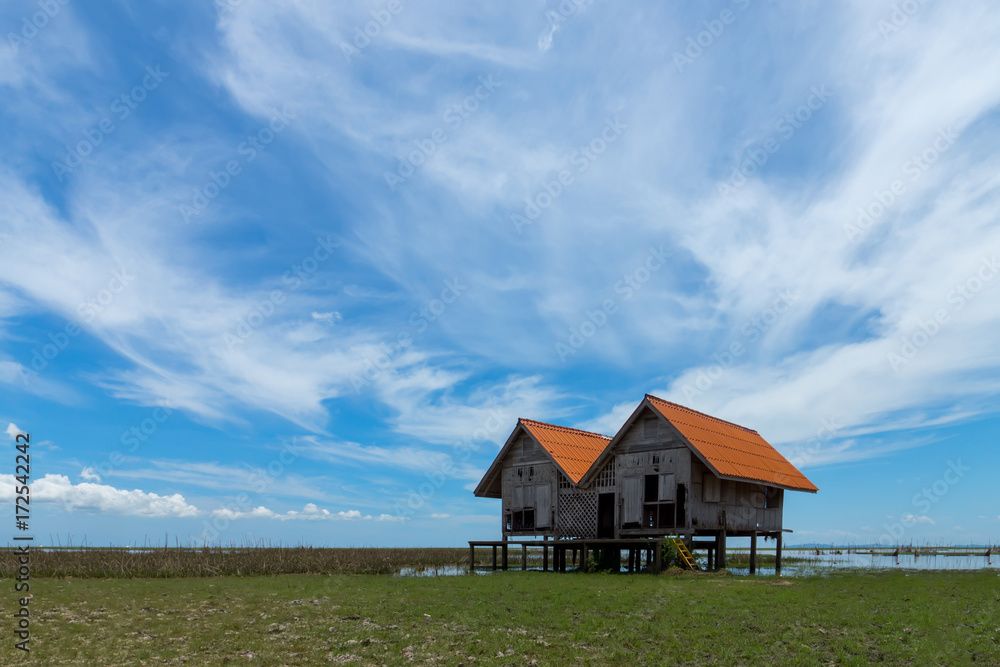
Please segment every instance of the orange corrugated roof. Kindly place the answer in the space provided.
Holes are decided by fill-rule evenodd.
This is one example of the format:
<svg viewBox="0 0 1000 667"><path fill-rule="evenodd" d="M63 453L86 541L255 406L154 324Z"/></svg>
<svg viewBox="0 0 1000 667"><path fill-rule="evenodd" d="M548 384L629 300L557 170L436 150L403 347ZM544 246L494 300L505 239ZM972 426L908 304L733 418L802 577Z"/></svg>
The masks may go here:
<svg viewBox="0 0 1000 667"><path fill-rule="evenodd" d="M519 422L546 450L557 464L574 484L578 483L591 465L604 450L611 439L610 437L567 427L559 426L521 418Z"/></svg>
<svg viewBox="0 0 1000 667"><path fill-rule="evenodd" d="M768 483L798 490L814 492L819 489L755 431L658 398L647 394L648 402L681 433L716 470L720 474Z"/></svg>

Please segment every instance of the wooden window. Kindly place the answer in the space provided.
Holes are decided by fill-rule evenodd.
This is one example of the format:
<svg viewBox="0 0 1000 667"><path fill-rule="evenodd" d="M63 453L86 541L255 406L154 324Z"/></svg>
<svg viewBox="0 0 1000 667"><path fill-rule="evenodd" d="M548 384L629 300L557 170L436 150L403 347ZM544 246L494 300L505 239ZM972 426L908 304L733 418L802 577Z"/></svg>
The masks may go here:
<svg viewBox="0 0 1000 667"><path fill-rule="evenodd" d="M527 532L539 528L546 528L551 527L551 486L546 484L538 485L524 485L514 486L512 490L510 518L504 520L509 532Z"/></svg>
<svg viewBox="0 0 1000 667"><path fill-rule="evenodd" d="M657 435L658 418L654 417L649 417L644 419L643 428L643 438L655 438Z"/></svg>
<svg viewBox="0 0 1000 667"><path fill-rule="evenodd" d="M652 503L657 501L659 489L658 487L659 481L658 475L653 474L644 476L644 490L643 499L644 503Z"/></svg>
<svg viewBox="0 0 1000 667"><path fill-rule="evenodd" d="M675 501L676 495L676 490L675 477L673 473L665 473L659 475L658 501Z"/></svg>
<svg viewBox="0 0 1000 667"><path fill-rule="evenodd" d="M781 507L781 501L783 493L783 490L775 487L766 487L764 496L765 500L764 509L776 509Z"/></svg>
<svg viewBox="0 0 1000 667"><path fill-rule="evenodd" d="M703 502L710 503L715 503L720 502L721 492L721 480L712 473L704 473L702 478L703 494Z"/></svg>
<svg viewBox="0 0 1000 667"><path fill-rule="evenodd" d="M676 507L674 502L676 495L675 477L673 473L644 475L643 480L642 528L675 528L676 516Z"/></svg>
<svg viewBox="0 0 1000 667"><path fill-rule="evenodd" d="M536 503L535 524L538 528L546 528L550 527L551 511L551 487L547 484L543 485L537 485L535 488L535 499Z"/></svg>
<svg viewBox="0 0 1000 667"><path fill-rule="evenodd" d="M630 476L622 478L622 523L624 527L630 524L634 524L638 525L642 517L642 501L643 481L641 477L637 476Z"/></svg>

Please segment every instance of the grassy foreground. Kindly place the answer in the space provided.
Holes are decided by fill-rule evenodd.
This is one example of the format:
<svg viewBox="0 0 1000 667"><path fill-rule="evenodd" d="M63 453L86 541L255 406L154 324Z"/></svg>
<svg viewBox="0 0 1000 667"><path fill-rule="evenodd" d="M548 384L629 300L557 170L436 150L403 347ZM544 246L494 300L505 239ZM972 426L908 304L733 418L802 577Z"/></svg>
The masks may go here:
<svg viewBox="0 0 1000 667"><path fill-rule="evenodd" d="M853 573L789 580L711 575L602 575L507 572L478 576L415 578L351 575L32 581L32 664L132 665L161 663L292 665L319 664L501 664L505 665L766 664L1000 664L1000 577L989 572ZM12 634L5 628L0 664L23 663L14 650ZM15 600L11 585L0 598L0 615L10 627Z"/></svg>

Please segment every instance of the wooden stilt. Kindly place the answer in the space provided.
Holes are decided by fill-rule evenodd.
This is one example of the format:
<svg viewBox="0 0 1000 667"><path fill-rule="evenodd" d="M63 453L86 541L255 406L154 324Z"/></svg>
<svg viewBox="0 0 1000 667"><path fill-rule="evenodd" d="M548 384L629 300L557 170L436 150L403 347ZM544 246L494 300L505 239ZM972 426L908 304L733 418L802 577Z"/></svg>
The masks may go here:
<svg viewBox="0 0 1000 667"><path fill-rule="evenodd" d="M782 532L778 532L773 535L775 542L775 573L777 576L781 575L782 542Z"/></svg>
<svg viewBox="0 0 1000 667"><path fill-rule="evenodd" d="M469 569L470 573L474 573L475 563L475 547L471 543L469 548L470 564Z"/></svg>
<svg viewBox="0 0 1000 667"><path fill-rule="evenodd" d="M660 573L662 570L662 541L656 541L653 549L654 553L653 560L653 571L656 573Z"/></svg>
<svg viewBox="0 0 1000 667"><path fill-rule="evenodd" d="M750 546L750 556L749 575L756 575L757 557L757 535L756 530L752 532Z"/></svg>
<svg viewBox="0 0 1000 667"><path fill-rule="evenodd" d="M501 567L505 572L508 568L508 546L506 542L503 542L501 549L502 553L501 558Z"/></svg>
<svg viewBox="0 0 1000 667"><path fill-rule="evenodd" d="M492 549L492 568L494 571L497 570L497 546L493 544Z"/></svg>
<svg viewBox="0 0 1000 667"><path fill-rule="evenodd" d="M588 545L585 543L583 543L580 553L580 567L584 573L588 572L589 566L589 554Z"/></svg>
<svg viewBox="0 0 1000 667"><path fill-rule="evenodd" d="M522 544L522 570L525 571L527 570L527 545Z"/></svg>
<svg viewBox="0 0 1000 667"><path fill-rule="evenodd" d="M727 565L726 542L726 530L722 529L719 533L717 547L717 554L716 558L717 564L717 569L725 569Z"/></svg>
<svg viewBox="0 0 1000 667"><path fill-rule="evenodd" d="M543 545L543 572L548 571L548 546Z"/></svg>

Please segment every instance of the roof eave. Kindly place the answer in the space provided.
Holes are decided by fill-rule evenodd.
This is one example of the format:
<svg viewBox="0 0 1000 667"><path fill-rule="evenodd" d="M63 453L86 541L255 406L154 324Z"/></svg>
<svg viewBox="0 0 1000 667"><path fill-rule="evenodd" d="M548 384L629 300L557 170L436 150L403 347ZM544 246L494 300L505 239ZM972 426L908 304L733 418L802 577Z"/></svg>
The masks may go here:
<svg viewBox="0 0 1000 667"><path fill-rule="evenodd" d="M819 488L808 488L779 484L772 481L740 476L718 474L713 468L713 472L719 479L742 482L756 483L771 487L780 488L784 490L802 492L817 493Z"/></svg>

